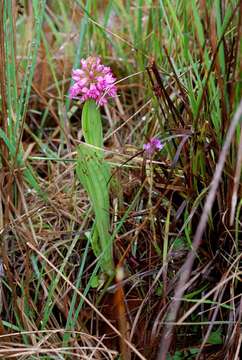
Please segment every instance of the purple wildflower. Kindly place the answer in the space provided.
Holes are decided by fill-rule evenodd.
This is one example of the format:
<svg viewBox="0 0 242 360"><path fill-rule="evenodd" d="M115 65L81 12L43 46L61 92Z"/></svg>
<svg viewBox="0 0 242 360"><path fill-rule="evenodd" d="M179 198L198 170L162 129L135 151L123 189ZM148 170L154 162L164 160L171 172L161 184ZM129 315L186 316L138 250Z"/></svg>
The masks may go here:
<svg viewBox="0 0 242 360"><path fill-rule="evenodd" d="M81 69L77 69L72 71L72 78L74 82L69 91L70 98L78 98L83 102L89 99L95 100L98 105L103 105L107 103L107 97L115 97L117 93L117 89L114 83L116 79L113 75L110 67L102 65L99 57L88 57L86 60L84 59L81 60Z"/></svg>
<svg viewBox="0 0 242 360"><path fill-rule="evenodd" d="M160 140L154 137L147 142L149 143L144 144L143 148L148 156L152 156L155 152L156 151L158 151L162 149L164 145L162 144Z"/></svg>

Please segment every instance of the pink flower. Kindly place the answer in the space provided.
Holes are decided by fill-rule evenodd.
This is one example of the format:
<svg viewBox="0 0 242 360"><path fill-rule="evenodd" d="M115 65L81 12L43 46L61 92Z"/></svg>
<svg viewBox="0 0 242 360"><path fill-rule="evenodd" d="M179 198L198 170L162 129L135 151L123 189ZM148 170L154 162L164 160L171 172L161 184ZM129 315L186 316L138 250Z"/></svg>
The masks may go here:
<svg viewBox="0 0 242 360"><path fill-rule="evenodd" d="M154 137L150 139L148 143L144 144L143 148L148 156L152 156L155 152L156 151L158 151L162 149L164 145L162 144L160 140Z"/></svg>
<svg viewBox="0 0 242 360"><path fill-rule="evenodd" d="M116 79L113 75L111 69L101 64L101 61L99 57L88 57L86 60L84 59L81 60L81 69L77 69L72 71L72 79L74 80L74 84L70 87L69 94L70 98L75 98L79 99L83 102L89 99L95 100L98 105L103 105L107 103L107 97L115 97L117 93L117 89L114 83Z"/></svg>

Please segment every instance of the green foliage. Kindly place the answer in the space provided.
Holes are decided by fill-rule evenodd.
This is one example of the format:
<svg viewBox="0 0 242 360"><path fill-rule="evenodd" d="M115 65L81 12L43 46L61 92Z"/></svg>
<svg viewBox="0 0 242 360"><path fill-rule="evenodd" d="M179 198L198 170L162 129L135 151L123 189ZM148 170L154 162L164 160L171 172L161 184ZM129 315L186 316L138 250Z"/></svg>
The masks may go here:
<svg viewBox="0 0 242 360"><path fill-rule="evenodd" d="M110 232L109 197L109 187L110 171L108 163L104 160L104 153L102 148L103 144L102 126L100 113L94 101L89 100L85 103L82 114L82 127L84 136L86 143L80 144L78 148L77 164L76 169L77 175L79 180L84 187L88 194L95 214L95 222L93 234L91 242L93 250L96 256L100 258L101 268L108 274L113 274L112 243Z"/></svg>
<svg viewBox="0 0 242 360"><path fill-rule="evenodd" d="M37 57L40 44L40 36L45 10L45 0L38 1L34 0L33 3L34 19L35 19L32 37L27 56L27 61L24 65L25 70L23 79L21 82L20 95L18 88L19 79L16 67L16 49L14 41L14 25L12 13L12 1L5 1L6 5L4 8L4 30L6 38L7 38L5 52L6 50L6 89L8 112L8 124L7 135L1 128L0 137L7 146L8 150L10 164L13 172L15 168L22 168L25 181L29 186L37 191L40 196L47 200L46 194L42 191L37 179L38 177L30 164L24 162L23 159L24 154L22 144L22 138L26 114L29 101L34 72L36 67Z"/></svg>
<svg viewBox="0 0 242 360"><path fill-rule="evenodd" d="M221 335L221 330L217 330L212 332L211 333L207 341L207 343L214 345L219 345L223 343L222 334Z"/></svg>
<svg viewBox="0 0 242 360"><path fill-rule="evenodd" d="M98 235L94 234L92 238L92 245L95 255L100 258L101 267L107 274L113 274L112 248L111 236L109 232L110 228L109 201L108 183L110 176L109 166L100 156L99 150L93 149L87 144L81 144L78 148L77 166L76 170L79 181L81 182L88 194L95 214L95 224Z"/></svg>
<svg viewBox="0 0 242 360"><path fill-rule="evenodd" d="M82 127L83 135L85 139L86 143L102 149L103 145L103 133L101 119L100 111L98 109L96 104L93 100L90 100L86 101L83 107L82 114ZM101 149L100 154L103 152Z"/></svg>

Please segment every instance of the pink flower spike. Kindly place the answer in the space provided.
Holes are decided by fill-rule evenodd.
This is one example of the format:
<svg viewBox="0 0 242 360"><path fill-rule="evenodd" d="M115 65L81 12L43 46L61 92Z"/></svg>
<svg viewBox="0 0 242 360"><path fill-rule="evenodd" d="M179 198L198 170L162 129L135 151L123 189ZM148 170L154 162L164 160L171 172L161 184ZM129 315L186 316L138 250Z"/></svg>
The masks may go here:
<svg viewBox="0 0 242 360"><path fill-rule="evenodd" d="M114 77L110 68L101 64L101 61L99 57L89 57L86 59L81 59L81 68L72 71L72 78L74 82L69 91L70 98L78 98L82 102L83 102L89 99L94 99L98 105L102 105L106 104L109 97L115 97L117 94L117 88L115 84L116 79Z"/></svg>
<svg viewBox="0 0 242 360"><path fill-rule="evenodd" d="M164 146L158 138L153 137L153 138L150 139L148 143L144 144L144 146L143 147L147 155L150 157L157 151L160 151Z"/></svg>
<svg viewBox="0 0 242 360"><path fill-rule="evenodd" d="M69 92L70 99L71 98L73 98L77 97L78 93L79 95L80 89L77 83L75 84L74 85L70 87Z"/></svg>
<svg viewBox="0 0 242 360"><path fill-rule="evenodd" d="M72 79L76 81L78 81L80 78L81 77L85 76L85 74L83 70L77 69L75 70L73 70L72 73Z"/></svg>

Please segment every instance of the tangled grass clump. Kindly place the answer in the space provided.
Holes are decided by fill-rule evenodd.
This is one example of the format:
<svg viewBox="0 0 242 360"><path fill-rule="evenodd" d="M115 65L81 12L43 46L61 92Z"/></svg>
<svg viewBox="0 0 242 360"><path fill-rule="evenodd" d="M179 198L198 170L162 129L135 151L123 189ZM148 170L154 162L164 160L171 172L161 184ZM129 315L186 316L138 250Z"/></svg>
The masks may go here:
<svg viewBox="0 0 242 360"><path fill-rule="evenodd" d="M206 2L186 1L107 1L86 0L14 2L5 0L0 3L0 100L1 121L0 138L0 359L7 359L149 359L170 360L239 359L241 348L241 223L242 193L241 170L242 149L241 58L242 6L239 0ZM89 55L99 53L100 59Z"/></svg>

